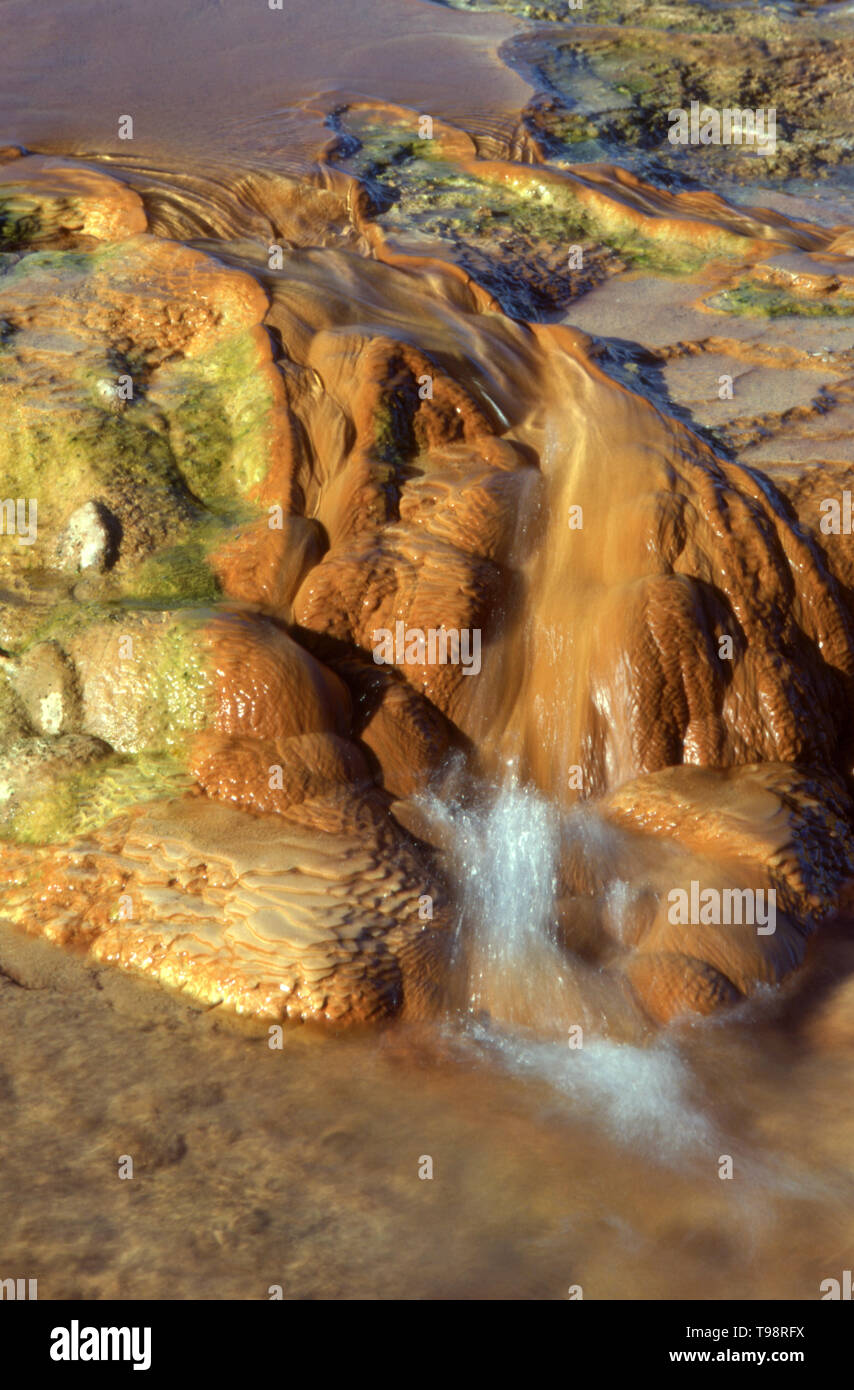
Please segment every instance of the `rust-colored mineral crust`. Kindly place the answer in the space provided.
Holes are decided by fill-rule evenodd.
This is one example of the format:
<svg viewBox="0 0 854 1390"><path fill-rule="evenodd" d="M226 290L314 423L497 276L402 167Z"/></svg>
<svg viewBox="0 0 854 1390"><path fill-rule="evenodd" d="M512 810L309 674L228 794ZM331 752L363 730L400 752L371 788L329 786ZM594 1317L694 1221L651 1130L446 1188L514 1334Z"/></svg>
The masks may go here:
<svg viewBox="0 0 854 1390"><path fill-rule="evenodd" d="M462 268L381 229L364 194L327 156L300 185L277 190L281 266L232 226L217 228L214 190L153 192L140 172L24 155L0 166L0 205L8 213L0 279L0 407L4 493L38 501L38 536L1 538L3 909L23 927L222 1006L259 1017L356 1021L441 1007L461 886L418 798L454 751L472 785L500 784L508 768L567 812L584 802L617 837L642 908L615 934L594 862L561 865L561 942L608 971L640 1017L657 1021L735 1001L799 965L807 935L853 870L850 799L854 662L849 551L828 546L814 512L825 481L789 476L784 485L740 464L603 370L584 332L514 319ZM442 157L507 197L539 192L657 247L693 248L706 268L697 298L776 254L839 255L841 236L704 194L668 194L608 165L561 173L489 157L453 128L439 129ZM775 892L777 927L673 923L667 894L701 880L706 888ZM477 660L436 661L423 646L401 660L396 632L477 634ZM391 634L391 661L376 660L384 634ZM191 222L209 237L183 246Z"/></svg>

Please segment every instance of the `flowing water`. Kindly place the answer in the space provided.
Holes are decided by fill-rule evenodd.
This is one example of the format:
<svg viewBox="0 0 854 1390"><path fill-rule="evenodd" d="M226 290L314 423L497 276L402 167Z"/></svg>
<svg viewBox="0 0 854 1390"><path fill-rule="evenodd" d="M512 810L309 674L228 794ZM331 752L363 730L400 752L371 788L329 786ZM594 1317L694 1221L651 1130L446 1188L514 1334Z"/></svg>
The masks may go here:
<svg viewBox="0 0 854 1390"><path fill-rule="evenodd" d="M8 69L0 82L0 370L4 497L37 485L49 557L3 564L0 808L6 861L0 943L0 1278L27 1272L44 1298L266 1298L496 1298L814 1298L854 1257L854 905L850 893L854 558L818 530L817 500L851 481L854 216L847 163L854 124L835 134L825 38L850 15L769 5L595 6L385 0L121 6L74 0L49 9L0 0ZM661 113L677 98L656 48L671 44L682 82L730 61L742 37L768 63L738 90L789 101L788 131L775 167L662 148ZM375 626L485 630L483 675L421 665L386 683L369 656ZM701 921L680 937L665 912L668 892L696 881L779 893L777 932L765 940ZM120 517L123 551L114 572L69 578L61 563L69 514L91 498ZM113 648L118 630L157 657L128 674ZM127 367L143 398L122 415L110 382ZM255 524L270 503L285 514L279 531ZM270 798L278 767L288 804ZM134 1182L114 1176L131 1153Z"/></svg>

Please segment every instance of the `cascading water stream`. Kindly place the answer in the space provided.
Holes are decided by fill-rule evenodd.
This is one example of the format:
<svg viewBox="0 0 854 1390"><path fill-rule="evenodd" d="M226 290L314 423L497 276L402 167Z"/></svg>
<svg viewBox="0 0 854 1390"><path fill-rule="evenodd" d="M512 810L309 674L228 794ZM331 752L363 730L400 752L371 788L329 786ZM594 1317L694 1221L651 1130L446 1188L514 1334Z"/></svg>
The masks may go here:
<svg viewBox="0 0 854 1390"><path fill-rule="evenodd" d="M448 1000L451 1024L480 1055L484 1050L511 1070L545 1083L585 1109L589 1107L620 1141L651 1148L662 1159L678 1163L687 1151L709 1140L710 1126L696 1105L694 1080L676 1048L662 1039L650 1040L608 977L567 947L563 879L568 858L583 862L591 879L603 886L597 900L615 938L636 909L636 888L619 875L626 852L612 828L586 808L565 813L532 786L521 783L516 766L510 763L501 786L482 789L478 804L464 804L450 796L433 793L421 798L422 809L439 831L455 881L459 905Z"/></svg>
<svg viewBox="0 0 854 1390"><path fill-rule="evenodd" d="M457 831L462 910L456 945L457 959L466 976L466 1008L475 1015L486 1013L510 1024L553 1024L559 1013L568 962L555 941L559 826L555 809L531 787L523 787L511 776L484 811L462 812Z"/></svg>
<svg viewBox="0 0 854 1390"><path fill-rule="evenodd" d="M465 803L431 794L423 800L424 811L441 832L457 894L459 913L455 936L449 1003L457 1014L551 1039L564 1039L580 1025L607 1030L598 972L567 948L561 883L568 854L589 864L595 880L608 879L602 899L612 918L619 919L626 906L626 886L614 872L617 851L614 834L586 810L566 813L531 785L523 785L512 763L500 787L483 788L478 802ZM615 996L614 1009L619 1018L621 1000Z"/></svg>

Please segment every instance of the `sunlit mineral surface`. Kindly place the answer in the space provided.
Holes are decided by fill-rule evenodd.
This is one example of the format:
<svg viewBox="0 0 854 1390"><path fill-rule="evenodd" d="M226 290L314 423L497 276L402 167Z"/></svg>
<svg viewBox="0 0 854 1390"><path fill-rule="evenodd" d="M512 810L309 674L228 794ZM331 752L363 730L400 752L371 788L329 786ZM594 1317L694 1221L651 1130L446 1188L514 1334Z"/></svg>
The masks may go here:
<svg viewBox="0 0 854 1390"><path fill-rule="evenodd" d="M111 7L81 0L44 10L5 0L0 131L0 1277L37 1277L40 1298L817 1298L854 1250L854 177L854 13L848 5L372 0ZM672 140L674 112L750 112L754 141Z"/></svg>

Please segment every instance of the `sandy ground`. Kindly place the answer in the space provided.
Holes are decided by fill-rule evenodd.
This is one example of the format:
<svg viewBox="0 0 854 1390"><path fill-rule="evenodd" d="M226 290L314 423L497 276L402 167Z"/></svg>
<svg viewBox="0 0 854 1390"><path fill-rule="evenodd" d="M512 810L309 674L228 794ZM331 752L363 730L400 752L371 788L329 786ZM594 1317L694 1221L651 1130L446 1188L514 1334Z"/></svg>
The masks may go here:
<svg viewBox="0 0 854 1390"><path fill-rule="evenodd" d="M297 1030L275 1051L213 1011L201 1012L147 983L97 968L4 926L0 932L0 1242L3 1277L38 1278L40 1299L266 1299L278 1284L285 1298L566 1298L570 1284L581 1283L585 1298L817 1298L819 1282L850 1266L852 1243L851 1123L842 1100L854 1081L854 1030L849 996L829 1046L818 1049L790 1019L687 1030L677 1050L516 1051L497 1062L452 1031L401 1028L334 1038ZM851 943L843 938L824 965L825 979L838 978ZM717 1177L722 1154L734 1156L734 1180ZM118 1179L119 1159L133 1157L133 1179ZM417 1176L425 1155L433 1158L433 1180Z"/></svg>

